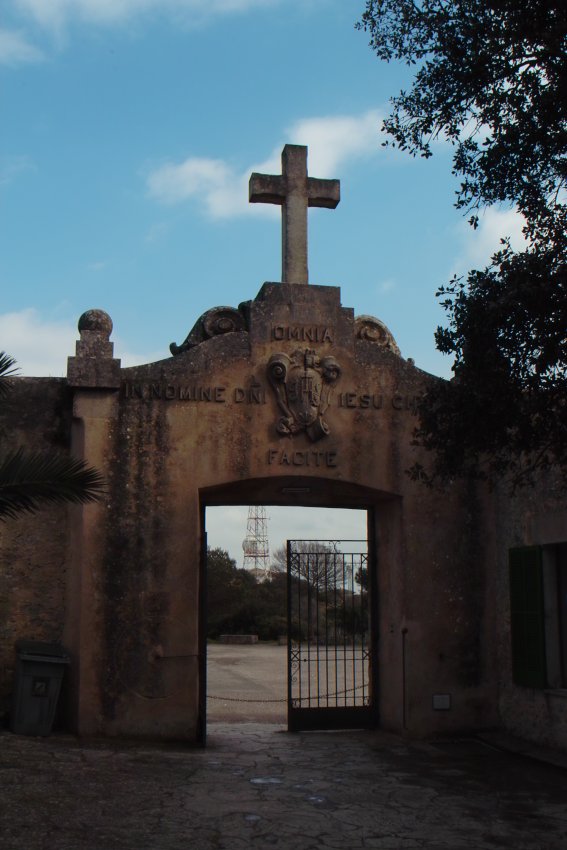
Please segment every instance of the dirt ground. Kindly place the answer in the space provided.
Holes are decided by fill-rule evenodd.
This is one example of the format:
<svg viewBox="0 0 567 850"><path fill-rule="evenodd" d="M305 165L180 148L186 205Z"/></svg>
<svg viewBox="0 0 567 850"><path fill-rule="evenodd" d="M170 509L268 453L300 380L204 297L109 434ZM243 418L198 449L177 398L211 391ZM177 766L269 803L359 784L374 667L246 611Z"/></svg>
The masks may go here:
<svg viewBox="0 0 567 850"><path fill-rule="evenodd" d="M287 647L266 643L251 645L234 645L210 643L207 650L207 713L209 722L252 722L273 723L285 725L287 721Z"/></svg>

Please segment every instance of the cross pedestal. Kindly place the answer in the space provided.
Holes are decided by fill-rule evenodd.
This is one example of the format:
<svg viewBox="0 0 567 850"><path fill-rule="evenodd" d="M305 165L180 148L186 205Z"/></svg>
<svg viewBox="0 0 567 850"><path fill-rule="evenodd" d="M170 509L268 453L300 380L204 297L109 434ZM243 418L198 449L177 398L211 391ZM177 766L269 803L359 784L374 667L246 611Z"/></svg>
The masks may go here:
<svg viewBox="0 0 567 850"><path fill-rule="evenodd" d="M308 207L322 207L334 209L340 201L340 180L320 179L309 177L307 171L307 147L287 144L282 151L282 175L251 174L249 185L249 201L253 203L268 203L282 205L282 281L291 284L308 284L308 278Z"/></svg>

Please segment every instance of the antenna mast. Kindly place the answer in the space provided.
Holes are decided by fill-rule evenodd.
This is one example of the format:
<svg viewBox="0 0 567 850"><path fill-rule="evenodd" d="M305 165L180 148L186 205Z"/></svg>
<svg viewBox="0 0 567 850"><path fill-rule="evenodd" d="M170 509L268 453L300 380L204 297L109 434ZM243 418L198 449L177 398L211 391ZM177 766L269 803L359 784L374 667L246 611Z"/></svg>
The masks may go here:
<svg viewBox="0 0 567 850"><path fill-rule="evenodd" d="M267 578L269 563L269 547L267 527L266 507L255 505L249 507L247 525L247 533L242 545L244 553L244 568L250 570L261 571Z"/></svg>

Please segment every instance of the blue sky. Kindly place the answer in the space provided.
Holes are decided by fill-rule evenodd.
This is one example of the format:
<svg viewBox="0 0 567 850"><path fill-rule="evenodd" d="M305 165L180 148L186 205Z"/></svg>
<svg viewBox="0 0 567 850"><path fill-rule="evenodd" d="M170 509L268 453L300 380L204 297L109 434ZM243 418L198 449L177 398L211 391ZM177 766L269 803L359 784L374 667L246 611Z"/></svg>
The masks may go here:
<svg viewBox="0 0 567 850"><path fill-rule="evenodd" d="M450 362L435 350L433 333L444 317L434 293L452 274L485 264L501 236L517 234L520 226L512 211L488 210L475 234L452 205L457 182L451 175L451 149L441 141L428 162L382 148L379 130L390 97L410 82L406 67L380 63L368 47L366 34L353 29L365 3L340 0L3 0L0 36L0 346L16 357L25 375L65 375L67 355L73 354L77 319L86 308L104 308L114 321L115 354L127 365L169 357L169 342L181 342L202 312L217 305L234 305L254 297L264 281L281 279L280 208L247 204L247 183L251 170L280 173L280 151L286 142L309 145L309 174L341 179L341 202L336 210L314 209L309 213L310 283L341 286L343 305L385 321L404 355L432 373L450 376Z"/></svg>
<svg viewBox="0 0 567 850"><path fill-rule="evenodd" d="M418 160L381 148L380 125L390 97L410 80L404 67L379 63L367 45L367 36L353 28L365 4L340 0L4 0L0 28L0 346L16 356L25 374L65 374L67 354L73 354L77 318L86 308L101 307L113 317L116 355L127 365L167 357L170 341L181 341L200 314L211 307L253 298L265 280L278 281L281 275L279 209L247 204L247 181L251 170L279 172L279 156L284 142L308 144L310 174L341 179L342 200L337 210L310 211L310 282L341 287L343 305L380 318L390 327L404 355L426 370L448 376L451 364L434 349L433 332L443 316L433 293L452 273L486 261L500 236L518 228L508 212L489 211L476 235L452 206L456 184L450 173L450 148L440 143L431 161Z"/></svg>

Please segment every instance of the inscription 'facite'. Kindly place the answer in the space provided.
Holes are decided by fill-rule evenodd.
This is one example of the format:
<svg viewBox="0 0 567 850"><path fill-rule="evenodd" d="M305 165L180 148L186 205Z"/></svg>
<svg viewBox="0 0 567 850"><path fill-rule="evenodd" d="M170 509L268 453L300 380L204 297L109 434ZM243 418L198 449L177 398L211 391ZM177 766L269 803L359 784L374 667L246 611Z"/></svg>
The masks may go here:
<svg viewBox="0 0 567 850"><path fill-rule="evenodd" d="M309 449L292 451L293 450L268 449L267 460L269 465L273 465L303 467L324 467L333 468L337 466L337 451L321 451Z"/></svg>

